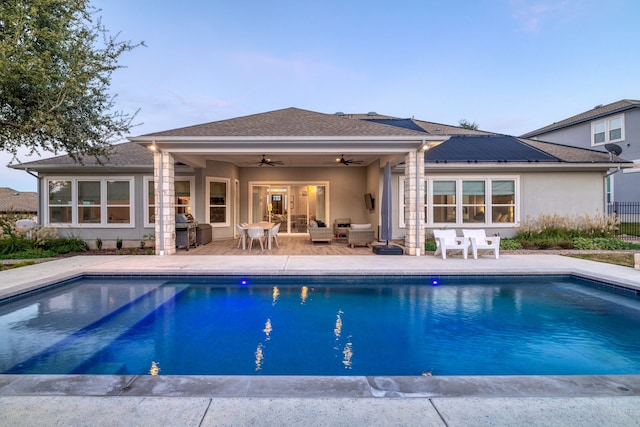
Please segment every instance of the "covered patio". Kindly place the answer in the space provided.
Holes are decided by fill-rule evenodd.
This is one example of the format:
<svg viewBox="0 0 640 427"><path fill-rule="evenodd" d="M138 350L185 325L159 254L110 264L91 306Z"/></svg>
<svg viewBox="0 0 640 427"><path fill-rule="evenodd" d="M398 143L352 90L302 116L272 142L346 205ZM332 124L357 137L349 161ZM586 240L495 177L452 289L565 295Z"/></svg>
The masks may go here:
<svg viewBox="0 0 640 427"><path fill-rule="evenodd" d="M236 255L241 256L245 255L256 256L262 255L266 256L277 255L374 255L371 248L366 246L362 246L350 247L347 243L346 239L338 240L334 240L331 244L322 242L316 243L312 243L308 235L278 235L279 248L274 244L270 250L266 249L262 251L259 245L254 246L251 251L242 249L242 247L238 247L238 239L231 239L215 240L205 245L192 247L187 251L183 249L178 249L175 255ZM383 243L374 241L374 245Z"/></svg>

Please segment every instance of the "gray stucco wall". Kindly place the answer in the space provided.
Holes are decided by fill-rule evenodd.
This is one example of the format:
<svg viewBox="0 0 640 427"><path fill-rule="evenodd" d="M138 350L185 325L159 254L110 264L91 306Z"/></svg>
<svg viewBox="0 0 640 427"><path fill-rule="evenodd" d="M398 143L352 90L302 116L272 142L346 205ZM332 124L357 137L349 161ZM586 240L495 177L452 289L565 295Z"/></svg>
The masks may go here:
<svg viewBox="0 0 640 427"><path fill-rule="evenodd" d="M606 152L604 145L594 146L591 145L591 120L571 127L562 129L544 134L537 137L534 139ZM619 144L622 149L620 157L626 160L633 161L640 160L640 109L633 109L623 113L624 117L625 139ZM618 173L613 177L614 187L614 192L613 197L615 201L624 202L635 202L640 201L640 173Z"/></svg>

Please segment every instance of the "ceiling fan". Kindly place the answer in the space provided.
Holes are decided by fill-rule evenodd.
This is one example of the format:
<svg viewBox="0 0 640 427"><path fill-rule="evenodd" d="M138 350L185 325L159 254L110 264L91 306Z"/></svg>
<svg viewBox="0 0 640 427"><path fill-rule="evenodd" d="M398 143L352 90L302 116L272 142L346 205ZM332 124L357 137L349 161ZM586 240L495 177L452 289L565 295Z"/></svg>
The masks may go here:
<svg viewBox="0 0 640 427"><path fill-rule="evenodd" d="M341 155L341 158L335 160L338 162L347 166L351 164L360 164L364 162L362 160L346 159L345 160L344 155Z"/></svg>
<svg viewBox="0 0 640 427"><path fill-rule="evenodd" d="M271 166L282 165L285 164L281 161L273 161L265 156L266 155L262 155L262 158L258 164L258 166L268 165Z"/></svg>

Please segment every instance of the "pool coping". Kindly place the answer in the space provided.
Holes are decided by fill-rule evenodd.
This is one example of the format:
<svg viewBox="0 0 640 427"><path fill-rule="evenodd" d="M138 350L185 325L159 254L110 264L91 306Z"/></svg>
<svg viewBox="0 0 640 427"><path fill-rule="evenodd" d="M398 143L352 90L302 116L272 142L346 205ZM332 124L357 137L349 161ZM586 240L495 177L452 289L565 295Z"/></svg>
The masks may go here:
<svg viewBox="0 0 640 427"><path fill-rule="evenodd" d="M188 396L233 397L449 397L472 396L516 397L535 396L553 397L600 396L640 396L640 375L558 376L507 376L357 377L239 376L161 376L75 375L0 375L0 396L59 395L92 396ZM546 274L571 275L609 283L640 291L640 272L630 268L553 255L505 255L499 260L490 259L466 260L451 258L445 261L435 257L351 256L201 256L78 256L0 272L0 299L85 275L138 275L142 274L186 276L256 274L307 275L349 274L356 275L384 274L395 275L480 275L513 274L519 275Z"/></svg>

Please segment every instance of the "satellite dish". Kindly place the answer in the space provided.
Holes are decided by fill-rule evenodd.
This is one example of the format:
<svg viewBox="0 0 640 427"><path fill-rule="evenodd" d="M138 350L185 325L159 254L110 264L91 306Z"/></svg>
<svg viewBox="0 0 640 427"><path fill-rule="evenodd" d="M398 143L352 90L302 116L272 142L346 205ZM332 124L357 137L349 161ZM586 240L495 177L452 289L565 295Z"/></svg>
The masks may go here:
<svg viewBox="0 0 640 427"><path fill-rule="evenodd" d="M622 150L622 146L621 148L618 144L612 143L608 143L606 144L605 145L605 149L610 153L617 156L621 154Z"/></svg>

